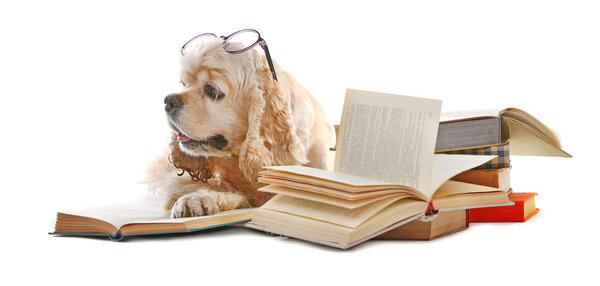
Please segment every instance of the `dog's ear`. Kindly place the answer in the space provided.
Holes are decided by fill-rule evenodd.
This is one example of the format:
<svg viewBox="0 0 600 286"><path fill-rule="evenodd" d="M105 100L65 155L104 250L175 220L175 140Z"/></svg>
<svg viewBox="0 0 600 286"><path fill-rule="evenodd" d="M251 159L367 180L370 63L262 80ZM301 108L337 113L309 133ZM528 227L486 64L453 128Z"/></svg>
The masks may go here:
<svg viewBox="0 0 600 286"><path fill-rule="evenodd" d="M209 165L209 158L202 156L191 156L184 153L179 149L178 144L177 135L173 133L172 139L169 145L171 152L169 156L169 160L174 166L178 170L177 175L180 176L184 175L187 172L191 176L192 180L197 181L201 181L206 183L211 176Z"/></svg>
<svg viewBox="0 0 600 286"><path fill-rule="evenodd" d="M282 90L279 83L273 79L266 60L263 56L254 62L260 65L256 67L256 73L254 82L250 84L248 94L248 129L245 140L241 147L239 159L239 166L248 180L256 184L258 173L264 166L275 165L292 165L305 164L307 160L307 151L296 134L296 127L293 120L291 105L291 90ZM284 79L280 71L280 80Z"/></svg>

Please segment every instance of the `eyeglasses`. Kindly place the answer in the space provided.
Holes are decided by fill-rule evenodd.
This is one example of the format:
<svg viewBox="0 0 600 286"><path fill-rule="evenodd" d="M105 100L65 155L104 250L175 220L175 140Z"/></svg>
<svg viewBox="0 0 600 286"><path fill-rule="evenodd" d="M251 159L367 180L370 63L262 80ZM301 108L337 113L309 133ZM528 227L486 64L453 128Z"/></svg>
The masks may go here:
<svg viewBox="0 0 600 286"><path fill-rule="evenodd" d="M260 36L259 32L253 29L244 29L233 33L228 36L223 36L219 37L224 40L222 46L226 52L233 54L239 54L247 51L253 48L257 45L260 45L264 51L274 80L278 81L273 63L265 40ZM184 55L185 49L188 45L204 40L218 38L214 33L204 33L194 37L184 44L181 48L181 54Z"/></svg>

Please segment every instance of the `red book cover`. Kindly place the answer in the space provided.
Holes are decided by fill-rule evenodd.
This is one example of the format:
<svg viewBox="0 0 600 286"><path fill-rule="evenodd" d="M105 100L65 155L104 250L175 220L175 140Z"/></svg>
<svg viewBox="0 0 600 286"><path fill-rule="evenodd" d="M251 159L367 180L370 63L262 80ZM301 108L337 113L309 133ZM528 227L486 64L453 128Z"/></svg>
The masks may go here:
<svg viewBox="0 0 600 286"><path fill-rule="evenodd" d="M538 193L513 193L508 196L511 201L515 203L514 205L510 206L492 207L471 209L469 213L470 222L524 222L539 212L539 208L536 208L535 203L535 197Z"/></svg>

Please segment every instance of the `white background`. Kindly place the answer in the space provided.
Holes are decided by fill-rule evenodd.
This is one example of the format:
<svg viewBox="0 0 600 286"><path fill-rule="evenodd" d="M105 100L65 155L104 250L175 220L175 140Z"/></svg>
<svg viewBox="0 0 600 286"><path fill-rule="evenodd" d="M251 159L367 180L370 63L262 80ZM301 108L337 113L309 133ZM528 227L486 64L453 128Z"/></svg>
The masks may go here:
<svg viewBox="0 0 600 286"><path fill-rule="evenodd" d="M599 187L597 183L598 101L600 94L600 9L595 1L419 1L390 5L373 1L327 3L323 1L271 2L230 0L177 2L161 5L145 2L102 1L95 4L55 1L0 3L1 50L0 57L1 134L2 250L3 271L0 279L22 284L38 283L67 285L160 284L165 285L244 284L406 284L411 285L464 284L597 283ZM145 188L136 183L142 179L145 166L168 144L169 132L165 119L163 97L178 90L178 54L180 46L194 35L210 31L223 36L243 28L256 28L268 42L273 59L290 72L323 103L329 122L338 124L346 87L444 100L444 109L460 109L515 106L528 111L562 135L565 149L574 155L573 159L513 157L512 184L516 192L538 192L537 203L542 211L526 223L473 225L467 231L432 242L369 242L348 251L338 251L293 240L278 239L239 228L163 238L134 239L120 244L104 239L51 237L46 232L56 210L124 200L145 194Z"/></svg>

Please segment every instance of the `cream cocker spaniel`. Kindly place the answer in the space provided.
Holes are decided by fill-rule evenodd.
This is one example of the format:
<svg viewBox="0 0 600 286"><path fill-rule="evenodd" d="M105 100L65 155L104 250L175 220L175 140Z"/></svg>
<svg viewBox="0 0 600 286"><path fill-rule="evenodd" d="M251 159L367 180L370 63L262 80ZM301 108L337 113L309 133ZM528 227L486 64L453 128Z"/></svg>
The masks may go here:
<svg viewBox="0 0 600 286"><path fill-rule="evenodd" d="M168 95L165 99L165 108L169 124L173 131L169 151L152 163L146 181L152 189L166 196L168 207L173 218L215 214L221 211L260 206L272 196L258 191L257 177L263 166L276 165L303 165L319 168L327 168L329 149L334 141L332 128L326 121L323 111L318 101L288 73L282 70L275 64L278 81L273 80L266 57L255 49L237 54L228 53L223 47L223 39L215 38L206 43L188 46L181 58L181 82L184 86L182 91Z"/></svg>

